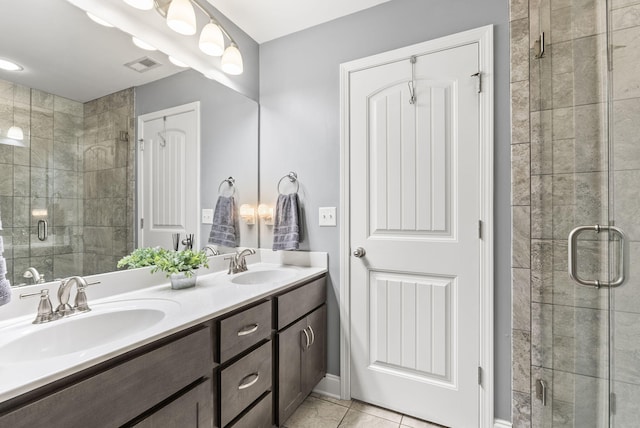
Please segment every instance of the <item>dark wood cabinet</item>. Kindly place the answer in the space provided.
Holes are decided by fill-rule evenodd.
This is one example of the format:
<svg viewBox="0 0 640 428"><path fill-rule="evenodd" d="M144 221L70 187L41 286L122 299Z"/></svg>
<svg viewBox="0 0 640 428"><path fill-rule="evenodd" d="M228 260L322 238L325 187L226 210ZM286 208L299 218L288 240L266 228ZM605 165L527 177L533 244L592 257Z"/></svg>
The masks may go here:
<svg viewBox="0 0 640 428"><path fill-rule="evenodd" d="M275 300L277 337L277 388L275 413L277 426L281 426L297 408L317 384L326 375L326 276L322 276L296 288L276 296Z"/></svg>
<svg viewBox="0 0 640 428"><path fill-rule="evenodd" d="M182 428L198 428L211 427L214 416L214 401L212 397L213 385L211 379L206 379L168 403L141 421L130 426L134 428L165 428L169 427Z"/></svg>
<svg viewBox="0 0 640 428"><path fill-rule="evenodd" d="M188 334L168 341L161 341L150 349L141 353L133 352L132 356L121 361L108 363L107 367L96 368L95 372L85 378L51 390L41 392L42 396L36 397L17 409L0 416L0 427L23 428L51 427L54 420L56 426L71 428L78 427L104 428L121 426L130 422L200 379L211 375L213 367L211 332L209 326L203 326ZM206 424L201 426L213 427L212 417ZM208 400L213 401L211 389Z"/></svg>

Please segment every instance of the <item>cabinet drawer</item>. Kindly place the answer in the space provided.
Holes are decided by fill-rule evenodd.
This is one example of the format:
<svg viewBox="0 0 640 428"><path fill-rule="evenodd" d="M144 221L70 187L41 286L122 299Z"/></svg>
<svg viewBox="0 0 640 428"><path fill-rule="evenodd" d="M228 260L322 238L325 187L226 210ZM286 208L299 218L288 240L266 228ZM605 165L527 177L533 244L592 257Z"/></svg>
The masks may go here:
<svg viewBox="0 0 640 428"><path fill-rule="evenodd" d="M221 398L221 426L225 426L265 392L271 389L272 381L272 341L269 341L249 354L223 370L222 369L220 382L221 386L220 394Z"/></svg>
<svg viewBox="0 0 640 428"><path fill-rule="evenodd" d="M142 355L132 359L25 406L0 418L0 426L16 428L51 427L51 421L55 421L56 426L73 427L90 427L94 428L119 426L131 420L211 371L213 363L210 327L206 327Z"/></svg>
<svg viewBox="0 0 640 428"><path fill-rule="evenodd" d="M272 321L271 302L269 301L243 311L237 314L220 321L220 363L224 362L228 360L262 340L270 336L272 329Z"/></svg>
<svg viewBox="0 0 640 428"><path fill-rule="evenodd" d="M272 393L270 391L264 398L230 427L234 428L271 428L273 425Z"/></svg>
<svg viewBox="0 0 640 428"><path fill-rule="evenodd" d="M326 301L326 276L323 277L277 297L278 323L278 331L300 318L319 306Z"/></svg>

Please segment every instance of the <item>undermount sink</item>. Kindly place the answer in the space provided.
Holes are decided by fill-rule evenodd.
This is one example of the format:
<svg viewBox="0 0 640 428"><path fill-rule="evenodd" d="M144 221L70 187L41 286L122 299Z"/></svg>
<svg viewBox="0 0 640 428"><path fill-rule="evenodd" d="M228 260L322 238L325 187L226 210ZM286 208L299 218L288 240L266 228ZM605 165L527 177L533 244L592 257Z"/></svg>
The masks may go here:
<svg viewBox="0 0 640 428"><path fill-rule="evenodd" d="M241 285L247 285L269 283L285 280L295 276L295 271L291 269L280 269L252 270L238 274L230 280L232 281L230 282Z"/></svg>
<svg viewBox="0 0 640 428"><path fill-rule="evenodd" d="M90 312L75 315L44 324L30 325L20 329L15 338L5 343L0 345L0 364L44 360L98 347L145 330L157 324L165 318L168 313L177 309L179 304L170 300L152 299L139 299L141 300L121 301L95 305Z"/></svg>

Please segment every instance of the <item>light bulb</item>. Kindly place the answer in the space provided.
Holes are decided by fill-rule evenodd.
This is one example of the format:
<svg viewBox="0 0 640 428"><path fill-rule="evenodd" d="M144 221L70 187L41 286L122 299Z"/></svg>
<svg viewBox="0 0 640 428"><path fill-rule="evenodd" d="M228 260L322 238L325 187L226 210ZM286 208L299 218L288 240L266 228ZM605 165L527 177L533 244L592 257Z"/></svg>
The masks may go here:
<svg viewBox="0 0 640 428"><path fill-rule="evenodd" d="M208 55L217 57L222 55L224 51L224 40L222 32L219 26L212 22L210 22L202 30L199 41L199 49Z"/></svg>
<svg viewBox="0 0 640 428"><path fill-rule="evenodd" d="M7 138L15 140L22 141L24 138L23 129L18 126L13 125L15 126L10 127L7 133Z"/></svg>
<svg viewBox="0 0 640 428"><path fill-rule="evenodd" d="M196 33L196 21L195 12L191 4L190 0L172 0L167 13L167 25L173 30L184 35L192 35Z"/></svg>
<svg viewBox="0 0 640 428"><path fill-rule="evenodd" d="M144 10L149 10L153 8L154 6L154 0L124 0L124 2L133 7L137 9Z"/></svg>
<svg viewBox="0 0 640 428"><path fill-rule="evenodd" d="M158 49L155 47L143 41L142 40L132 36L132 42L138 47L145 50L154 51Z"/></svg>
<svg viewBox="0 0 640 428"><path fill-rule="evenodd" d="M237 75L242 74L243 70L243 63L241 54L236 45L233 43L225 50L221 60L221 65L222 69L225 73L233 75Z"/></svg>
<svg viewBox="0 0 640 428"><path fill-rule="evenodd" d="M184 68L189 67L188 64L185 63L171 56L168 56L169 61L176 66Z"/></svg>

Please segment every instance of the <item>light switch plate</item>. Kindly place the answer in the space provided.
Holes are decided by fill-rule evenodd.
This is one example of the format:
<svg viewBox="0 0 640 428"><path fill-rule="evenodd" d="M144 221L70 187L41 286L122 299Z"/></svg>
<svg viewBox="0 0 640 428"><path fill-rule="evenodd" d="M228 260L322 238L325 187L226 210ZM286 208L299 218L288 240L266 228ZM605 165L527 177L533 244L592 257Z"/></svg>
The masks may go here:
<svg viewBox="0 0 640 428"><path fill-rule="evenodd" d="M212 209L202 209L202 221L201 219L202 224L212 224L213 222L213 218L214 210Z"/></svg>
<svg viewBox="0 0 640 428"><path fill-rule="evenodd" d="M336 211L336 207L319 207L319 226L337 226Z"/></svg>

